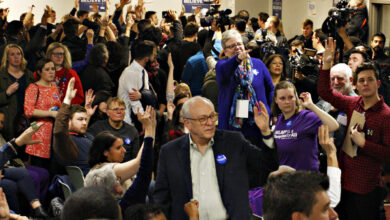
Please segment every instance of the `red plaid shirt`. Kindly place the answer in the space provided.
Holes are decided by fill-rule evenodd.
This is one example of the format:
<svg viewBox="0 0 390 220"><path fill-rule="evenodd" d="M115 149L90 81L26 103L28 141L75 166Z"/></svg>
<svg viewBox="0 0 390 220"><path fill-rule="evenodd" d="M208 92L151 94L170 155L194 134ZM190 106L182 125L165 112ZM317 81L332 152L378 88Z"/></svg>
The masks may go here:
<svg viewBox="0 0 390 220"><path fill-rule="evenodd" d="M340 162L340 167L342 171L342 188L352 192L364 194L373 191L376 186L382 185L381 180L382 162L390 160L390 108L384 102L383 97L371 108L364 110L364 104L361 96L355 97L345 96L331 88L330 81L330 75L329 70L321 70L318 85L318 94L326 101L330 103L336 108L346 113L348 118L348 126L354 110L365 114L366 121L363 130L366 140L364 148L358 148L357 156L352 158L342 151L339 158Z"/></svg>

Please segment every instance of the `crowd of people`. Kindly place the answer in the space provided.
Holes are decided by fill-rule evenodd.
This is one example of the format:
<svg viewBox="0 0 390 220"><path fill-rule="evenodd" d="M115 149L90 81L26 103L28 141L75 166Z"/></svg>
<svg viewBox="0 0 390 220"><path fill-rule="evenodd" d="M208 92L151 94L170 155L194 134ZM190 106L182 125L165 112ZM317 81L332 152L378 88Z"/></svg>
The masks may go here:
<svg viewBox="0 0 390 220"><path fill-rule="evenodd" d="M28 216L40 219L246 219L263 216L265 220L294 219L348 219L385 220L383 201L386 196L387 185L383 183L383 176L389 174L390 146L390 69L390 59L385 49L386 35L377 32L368 40L367 9L363 0L349 0L350 22L335 29L333 33L313 28L313 21L306 19L302 22L302 33L288 40L284 34L282 20L263 11L252 18L245 9L229 17L215 5L218 12L212 15L199 7L191 14L186 13L184 5L180 13L168 9L160 22L155 11L147 11L142 0L132 7L129 0L121 0L115 4L115 11L110 15L111 2L106 0L106 11L101 14L97 5L92 3L91 12L79 9L79 0L75 0L73 9L58 21L55 11L49 6L45 7L40 24L34 24L34 9L33 5L17 20L7 21L8 8L0 9L0 185L0 219L24 219ZM69 166L77 166L84 177L84 187L77 190L66 170ZM67 184L73 192L69 197L62 191L61 184Z"/></svg>

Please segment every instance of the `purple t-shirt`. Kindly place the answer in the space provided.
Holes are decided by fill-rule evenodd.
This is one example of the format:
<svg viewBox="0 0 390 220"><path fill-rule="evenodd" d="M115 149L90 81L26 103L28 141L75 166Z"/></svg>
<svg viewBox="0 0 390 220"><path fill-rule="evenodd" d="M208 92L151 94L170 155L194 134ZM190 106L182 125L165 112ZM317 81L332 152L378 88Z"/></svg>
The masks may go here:
<svg viewBox="0 0 390 220"><path fill-rule="evenodd" d="M275 127L274 136L278 149L279 159L280 165L287 165L296 169L297 170L309 170L318 171L319 164L318 157L318 147L317 138L318 128L323 124L316 114L307 110L303 110L299 113L294 115L286 121L282 114L278 119Z"/></svg>

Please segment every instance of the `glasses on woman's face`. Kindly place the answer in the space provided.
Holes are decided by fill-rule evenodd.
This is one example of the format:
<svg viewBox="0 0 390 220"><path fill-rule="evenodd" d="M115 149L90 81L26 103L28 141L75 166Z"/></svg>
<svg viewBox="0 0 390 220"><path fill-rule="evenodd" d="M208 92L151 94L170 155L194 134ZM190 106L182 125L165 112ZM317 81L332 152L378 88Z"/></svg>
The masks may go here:
<svg viewBox="0 0 390 220"><path fill-rule="evenodd" d="M212 112L212 114L208 116L204 116L199 118L185 118L187 119L197 121L201 124L199 125L206 125L209 119L210 120L212 121L210 122L216 122L218 118L218 114L214 112L213 114Z"/></svg>
<svg viewBox="0 0 390 220"><path fill-rule="evenodd" d="M228 49L233 49L238 46L239 47L243 46L243 43L242 42L238 42L233 44L232 44L228 46L227 44L226 47Z"/></svg>

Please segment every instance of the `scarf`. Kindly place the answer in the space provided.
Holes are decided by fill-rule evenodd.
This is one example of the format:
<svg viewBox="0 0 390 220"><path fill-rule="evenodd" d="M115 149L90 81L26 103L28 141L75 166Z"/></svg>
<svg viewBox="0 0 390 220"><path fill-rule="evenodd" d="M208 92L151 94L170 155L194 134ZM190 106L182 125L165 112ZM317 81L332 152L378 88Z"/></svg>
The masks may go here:
<svg viewBox="0 0 390 220"><path fill-rule="evenodd" d="M249 122L250 126L254 124L253 107L256 106L259 108L257 100L256 94L252 86L253 77L252 68L253 66L250 58L246 58L237 68L234 73L235 79L237 81L238 85L233 96L233 100L231 108L230 113L229 125L235 128L242 128L243 122ZM238 99L249 100L249 114L248 118L236 118L236 105Z"/></svg>

